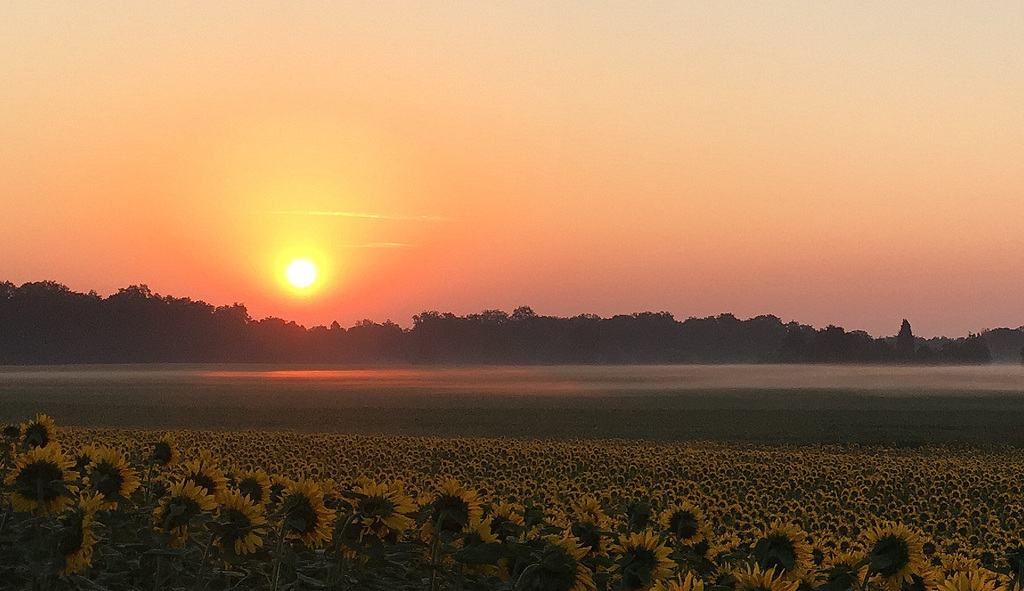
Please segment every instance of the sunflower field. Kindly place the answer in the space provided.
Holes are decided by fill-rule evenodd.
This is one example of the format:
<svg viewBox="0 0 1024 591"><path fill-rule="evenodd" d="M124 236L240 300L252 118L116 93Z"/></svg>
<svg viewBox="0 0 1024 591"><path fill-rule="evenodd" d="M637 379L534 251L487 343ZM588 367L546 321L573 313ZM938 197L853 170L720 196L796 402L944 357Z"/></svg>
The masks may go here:
<svg viewBox="0 0 1024 591"><path fill-rule="evenodd" d="M568 591L616 590L729 591L1016 591L1024 589L1023 500L1024 455L1012 448L779 447L602 440L555 441L394 437L247 431L156 431L58 427L44 414L5 428L0 445L0 585L4 589L318 589Z"/></svg>

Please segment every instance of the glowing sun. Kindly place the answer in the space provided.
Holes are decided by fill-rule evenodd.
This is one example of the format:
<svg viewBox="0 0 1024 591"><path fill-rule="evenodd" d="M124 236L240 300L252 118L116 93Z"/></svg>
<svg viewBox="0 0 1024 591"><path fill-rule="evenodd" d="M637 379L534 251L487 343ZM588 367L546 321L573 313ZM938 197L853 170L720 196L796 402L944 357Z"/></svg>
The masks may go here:
<svg viewBox="0 0 1024 591"><path fill-rule="evenodd" d="M285 272L286 277L290 284L297 288L306 288L313 284L317 276L317 271L315 265L310 261L303 259L299 259L291 262L288 266Z"/></svg>

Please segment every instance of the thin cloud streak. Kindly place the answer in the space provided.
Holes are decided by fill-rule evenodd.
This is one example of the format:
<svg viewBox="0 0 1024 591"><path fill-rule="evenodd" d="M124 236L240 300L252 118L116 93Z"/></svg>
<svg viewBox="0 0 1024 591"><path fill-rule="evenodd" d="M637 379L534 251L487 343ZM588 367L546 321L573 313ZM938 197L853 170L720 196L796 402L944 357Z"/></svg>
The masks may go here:
<svg viewBox="0 0 1024 591"><path fill-rule="evenodd" d="M404 243L398 243L383 242L379 243L349 244L341 245L338 246L342 248L400 248L413 247L416 245Z"/></svg>
<svg viewBox="0 0 1024 591"><path fill-rule="evenodd" d="M380 214L360 212L338 211L304 211L292 210L290 211L272 211L267 213L274 215L295 215L314 216L343 217L386 220L411 221L457 221L457 219L431 215L411 216Z"/></svg>

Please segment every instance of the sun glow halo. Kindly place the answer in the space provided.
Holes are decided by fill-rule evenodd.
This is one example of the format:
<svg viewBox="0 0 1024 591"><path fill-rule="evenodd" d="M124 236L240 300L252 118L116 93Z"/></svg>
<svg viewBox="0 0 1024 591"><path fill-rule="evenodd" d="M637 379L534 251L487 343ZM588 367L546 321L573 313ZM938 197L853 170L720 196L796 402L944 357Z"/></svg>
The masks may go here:
<svg viewBox="0 0 1024 591"><path fill-rule="evenodd" d="M285 273L288 282L295 287L301 289L306 288L313 284L317 276L317 271L315 265L310 261L303 259L299 259L291 262L288 266Z"/></svg>

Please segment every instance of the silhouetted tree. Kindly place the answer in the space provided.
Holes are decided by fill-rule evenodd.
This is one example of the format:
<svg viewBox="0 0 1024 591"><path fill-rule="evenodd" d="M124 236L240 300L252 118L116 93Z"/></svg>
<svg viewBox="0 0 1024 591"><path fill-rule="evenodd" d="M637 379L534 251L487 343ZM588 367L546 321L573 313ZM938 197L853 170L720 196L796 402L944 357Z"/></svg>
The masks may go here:
<svg viewBox="0 0 1024 591"><path fill-rule="evenodd" d="M916 352L915 339L908 319L903 319L900 330L896 338L896 353L898 358L902 360L909 360L913 359Z"/></svg>
<svg viewBox="0 0 1024 591"><path fill-rule="evenodd" d="M0 281L0 364L183 362L423 363L622 363L885 362L985 363L992 358L988 339L1016 352L1024 341L1024 330L999 329L961 339L937 338L925 341L909 359L897 353L897 345L915 342L907 321L896 338L876 339L862 331L848 331L834 324L820 330L767 315L741 320L731 313L677 321L669 312L643 312L603 318L590 313L567 318L537 315L530 307L520 306L510 314L496 308L464 316L430 310L414 316L412 329L404 329L389 320L379 324L366 319L345 330L335 321L329 326L305 327L280 318L252 319L242 303L216 307L204 302L156 294L146 285L129 286L108 297L77 293L53 281L16 285Z"/></svg>

